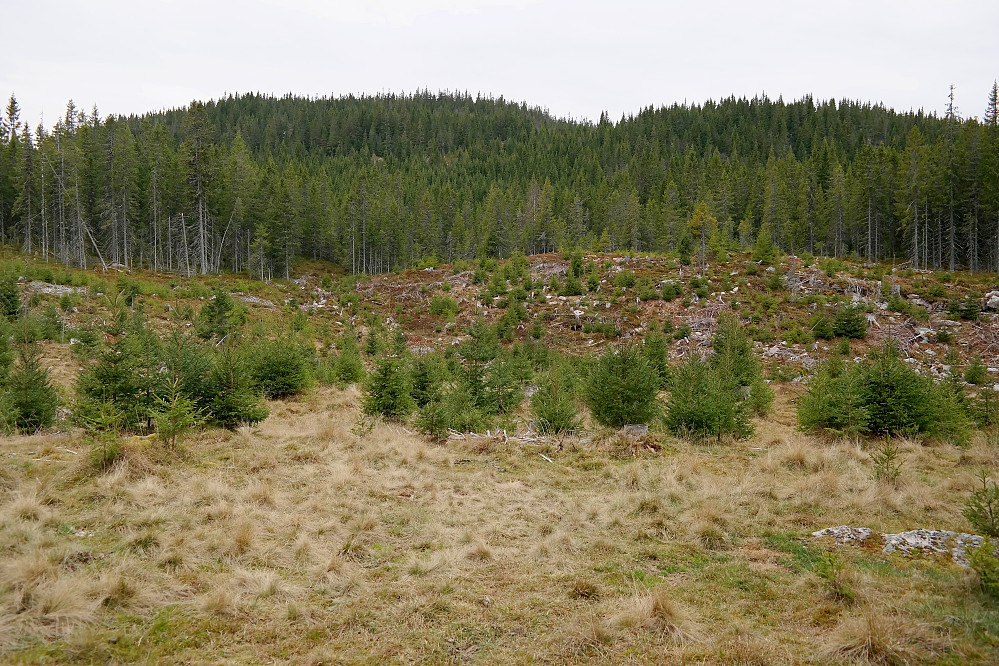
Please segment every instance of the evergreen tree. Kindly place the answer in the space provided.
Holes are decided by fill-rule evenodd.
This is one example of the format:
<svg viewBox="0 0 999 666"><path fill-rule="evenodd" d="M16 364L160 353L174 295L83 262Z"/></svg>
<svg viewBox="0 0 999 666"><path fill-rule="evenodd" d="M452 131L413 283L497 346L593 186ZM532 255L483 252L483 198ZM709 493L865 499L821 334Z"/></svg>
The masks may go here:
<svg viewBox="0 0 999 666"><path fill-rule="evenodd" d="M193 400L184 395L181 386L180 379L175 379L171 384L165 397L158 398L158 405L152 412L157 434L163 443L170 449L176 449L178 443L187 433L201 422L202 417Z"/></svg>
<svg viewBox="0 0 999 666"><path fill-rule="evenodd" d="M531 398L531 411L538 431L546 435L555 435L577 430L581 424L572 382L567 380L567 371L556 364L540 383Z"/></svg>
<svg viewBox="0 0 999 666"><path fill-rule="evenodd" d="M253 425L265 419L268 414L268 408L263 403L258 393L254 391L250 374L243 358L229 345L216 354L207 382L211 398L206 411L206 420L220 427L232 430L242 425Z"/></svg>
<svg viewBox="0 0 999 666"><path fill-rule="evenodd" d="M301 392L307 388L312 380L311 366L313 365L313 354L305 346L293 340L263 340L250 345L244 350L250 375L254 389L271 399L285 398Z"/></svg>
<svg viewBox="0 0 999 666"><path fill-rule="evenodd" d="M392 418L404 418L413 412L416 406L410 392L410 380L405 367L400 360L393 358L385 358L380 361L370 376L363 400L363 409L366 414L373 415L380 415Z"/></svg>
<svg viewBox="0 0 999 666"><path fill-rule="evenodd" d="M737 437L749 436L753 431L749 418L749 404L736 381L721 368L703 360L692 354L672 371L669 396L666 407L666 427L677 436L691 436L699 438L713 436L719 439L728 433Z"/></svg>
<svg viewBox="0 0 999 666"><path fill-rule="evenodd" d="M35 344L29 343L18 346L16 360L5 387L4 403L14 427L23 432L32 432L51 426L55 418L58 402L58 393L50 382L48 369L42 367L40 350Z"/></svg>
<svg viewBox="0 0 999 666"><path fill-rule="evenodd" d="M352 329L348 329L341 337L338 345L339 353L334 364L333 374L337 382L345 385L355 383L362 380L365 375L365 371L356 336Z"/></svg>
<svg viewBox="0 0 999 666"><path fill-rule="evenodd" d="M648 424L659 414L658 387L660 378L640 350L631 346L624 346L617 349L609 349L603 353L596 365L584 390L584 399L593 417L599 424L612 427L619 427L629 424Z"/></svg>
<svg viewBox="0 0 999 666"><path fill-rule="evenodd" d="M202 307L196 322L196 330L198 335L205 339L213 339L221 340L234 333L240 328L245 321L246 314L245 309L235 302L227 291L216 287L213 291L213 298Z"/></svg>

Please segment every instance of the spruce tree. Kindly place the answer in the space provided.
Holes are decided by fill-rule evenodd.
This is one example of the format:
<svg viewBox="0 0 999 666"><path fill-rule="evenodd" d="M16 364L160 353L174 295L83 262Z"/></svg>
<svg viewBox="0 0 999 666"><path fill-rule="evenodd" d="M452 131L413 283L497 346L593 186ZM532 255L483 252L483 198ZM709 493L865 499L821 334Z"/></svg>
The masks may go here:
<svg viewBox="0 0 999 666"><path fill-rule="evenodd" d="M207 382L211 392L211 398L206 414L207 420L221 427L232 430L242 425L253 425L267 417L268 409L263 403L259 394L253 388L251 376L245 362L231 346L225 346L215 357Z"/></svg>
<svg viewBox="0 0 999 666"><path fill-rule="evenodd" d="M599 424L612 427L619 427L629 424L648 424L658 415L660 406L658 399L659 377L640 350L632 346L624 346L617 349L608 349L600 358L584 390L584 399L594 418Z"/></svg>
<svg viewBox="0 0 999 666"><path fill-rule="evenodd" d="M310 349L295 340L284 339L280 340L264 340L247 345L242 352L246 358L248 367L254 388L270 399L285 398L301 392L307 388L312 381L311 367L314 359Z"/></svg>
<svg viewBox="0 0 999 666"><path fill-rule="evenodd" d="M841 358L834 357L825 363L808 385L808 391L798 400L797 413L799 424L803 430L825 430L841 436L853 437L868 431L868 427L871 416L862 392L862 373L846 366Z"/></svg>
<svg viewBox="0 0 999 666"><path fill-rule="evenodd" d="M203 419L202 415L195 402L183 394L180 379L176 377L170 385L166 396L157 399L157 405L152 411L152 417L155 423L157 435L168 448L175 449L179 441L191 430L198 426Z"/></svg>
<svg viewBox="0 0 999 666"><path fill-rule="evenodd" d="M535 427L541 434L554 435L574 431L580 427L579 412L572 383L566 375L566 370L556 364L542 380L531 398L531 411L535 421Z"/></svg>
<svg viewBox="0 0 999 666"><path fill-rule="evenodd" d="M58 395L49 378L48 369L41 366L41 351L35 343L29 343L18 346L16 361L6 384L6 397L5 402L14 426L21 432L33 432L51 425L55 418L58 402Z"/></svg>
<svg viewBox="0 0 999 666"><path fill-rule="evenodd" d="M244 308L233 300L227 291L216 287L213 291L213 298L203 306L196 321L195 329L201 338L221 340L225 338L238 330L245 321L246 314Z"/></svg>
<svg viewBox="0 0 999 666"><path fill-rule="evenodd" d="M4 318L8 321L13 321L19 318L21 314L21 302L18 288L17 275L10 270L0 274L0 317Z"/></svg>
<svg viewBox="0 0 999 666"><path fill-rule="evenodd" d="M714 436L720 439L723 435L729 434L738 437L745 437L752 433L749 404L739 384L727 371L724 366L715 366L692 354L672 371L665 418L667 429L679 436L692 436L698 438Z"/></svg>
<svg viewBox="0 0 999 666"><path fill-rule="evenodd" d="M410 392L410 382L407 370L404 365L399 359L391 358L385 358L380 361L370 376L363 400L363 409L366 414L373 415L380 415L392 418L404 418L413 412L416 406Z"/></svg>
<svg viewBox="0 0 999 666"><path fill-rule="evenodd" d="M349 329L341 336L337 346L339 352L334 363L333 375L336 382L343 385L348 385L362 380L365 375L365 370L356 336L353 329Z"/></svg>

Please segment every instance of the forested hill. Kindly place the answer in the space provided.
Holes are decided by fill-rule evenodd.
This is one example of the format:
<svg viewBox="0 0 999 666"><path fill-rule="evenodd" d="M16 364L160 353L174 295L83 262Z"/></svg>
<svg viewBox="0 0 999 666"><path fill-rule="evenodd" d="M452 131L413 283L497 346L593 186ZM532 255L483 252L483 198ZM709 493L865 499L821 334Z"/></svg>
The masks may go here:
<svg viewBox="0 0 999 666"><path fill-rule="evenodd" d="M0 130L0 240L75 266L103 262L189 272L245 269L260 277L286 274L296 256L331 259L354 271L376 272L436 261L583 246L611 251L725 251L775 243L785 251L910 261L916 267L999 268L999 134L996 87L982 98L983 121L895 112L870 103L730 99L718 103L650 109L612 124L605 116L597 124L556 118L541 109L497 99L447 93L325 99L245 95L140 117L106 118L68 106L66 114L53 128L31 128L21 122L13 97Z"/></svg>

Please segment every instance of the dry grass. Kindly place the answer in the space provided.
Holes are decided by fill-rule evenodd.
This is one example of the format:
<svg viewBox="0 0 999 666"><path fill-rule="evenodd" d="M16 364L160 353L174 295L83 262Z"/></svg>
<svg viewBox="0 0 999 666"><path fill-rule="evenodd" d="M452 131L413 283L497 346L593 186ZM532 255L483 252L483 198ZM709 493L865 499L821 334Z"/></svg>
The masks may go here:
<svg viewBox="0 0 999 666"><path fill-rule="evenodd" d="M876 608L867 608L859 616L846 618L829 638L821 654L834 662L854 664L870 664L878 666L905 666L929 661L940 656L945 652L946 642L927 627L911 618L903 618Z"/></svg>
<svg viewBox="0 0 999 666"><path fill-rule="evenodd" d="M966 529L959 508L979 468L995 469L996 454L979 440L968 451L903 442L903 476L894 487L872 481L869 455L854 444L814 440L794 431L789 394L780 393L776 416L750 441L694 444L669 441L659 453L578 439L541 449L495 439L434 445L384 421L363 438L350 431L358 416L358 392L322 389L305 400L274 403L271 417L257 427L230 433L207 432L186 441L184 452L165 454L149 443L126 448L125 460L100 476L87 467L82 444L68 435L0 440L0 660L27 662L188 662L395 663L571 663L594 660L635 663L806 663L821 660L908 663L952 654L968 662L988 660L999 619L953 564L910 561L862 550L841 550L841 581L859 593L852 600L830 592L831 584L816 576L814 561L828 547L807 536L817 528L847 523L888 531L925 527Z"/></svg>
<svg viewBox="0 0 999 666"><path fill-rule="evenodd" d="M689 614L681 608L667 589L660 587L650 593L644 593L635 595L627 601L623 610L614 617L613 623L621 627L651 631L670 642L680 645L701 640L703 633L700 627L690 619Z"/></svg>

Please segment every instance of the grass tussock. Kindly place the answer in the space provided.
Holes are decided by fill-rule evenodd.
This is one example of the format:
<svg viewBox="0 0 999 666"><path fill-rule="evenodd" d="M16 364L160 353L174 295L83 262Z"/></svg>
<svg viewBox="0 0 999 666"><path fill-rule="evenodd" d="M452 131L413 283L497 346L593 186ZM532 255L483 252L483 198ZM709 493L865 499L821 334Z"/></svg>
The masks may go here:
<svg viewBox="0 0 999 666"><path fill-rule="evenodd" d="M946 648L946 642L926 626L915 621L881 609L868 607L860 615L847 618L830 635L821 654L833 662L855 664L870 664L876 666L908 666L912 664L924 663L942 655Z"/></svg>
<svg viewBox="0 0 999 666"><path fill-rule="evenodd" d="M700 642L703 638L703 631L675 599L668 589L662 586L650 592L636 594L626 601L623 609L613 618L612 623L622 628L651 631L671 643L682 645L693 642Z"/></svg>

